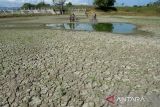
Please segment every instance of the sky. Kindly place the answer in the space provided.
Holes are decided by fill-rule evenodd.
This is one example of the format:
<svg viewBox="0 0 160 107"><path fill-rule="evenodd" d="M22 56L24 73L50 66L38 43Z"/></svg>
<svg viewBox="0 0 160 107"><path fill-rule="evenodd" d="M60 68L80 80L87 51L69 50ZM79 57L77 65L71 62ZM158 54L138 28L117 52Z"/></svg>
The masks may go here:
<svg viewBox="0 0 160 107"><path fill-rule="evenodd" d="M44 1L42 0L0 0L0 7L19 7L23 4L27 2L28 4L28 2L32 3L36 3L35 4L39 2ZM116 1L115 5L119 5L118 6L122 4L123 2L125 6L141 5L144 5L150 2L153 2L157 0L116 0ZM67 0L67 2L72 2L74 4L87 4L91 5L92 4L94 0ZM50 3L51 5L52 1L53 0L43 0L47 3Z"/></svg>

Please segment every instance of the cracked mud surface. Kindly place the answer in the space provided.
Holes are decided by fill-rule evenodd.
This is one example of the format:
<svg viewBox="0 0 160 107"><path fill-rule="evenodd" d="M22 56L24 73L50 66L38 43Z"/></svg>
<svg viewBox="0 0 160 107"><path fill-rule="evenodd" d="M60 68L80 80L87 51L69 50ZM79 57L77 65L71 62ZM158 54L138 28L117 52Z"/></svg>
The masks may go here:
<svg viewBox="0 0 160 107"><path fill-rule="evenodd" d="M0 30L0 106L5 107L110 107L111 105L105 100L106 96L112 95L119 96L144 96L144 98L152 98L144 102L134 103L127 103L123 104L117 103L114 107L158 107L160 99L160 39L146 38L134 36L125 36L118 34L91 32L78 32L41 29L33 30L15 29L9 30L5 30Z"/></svg>

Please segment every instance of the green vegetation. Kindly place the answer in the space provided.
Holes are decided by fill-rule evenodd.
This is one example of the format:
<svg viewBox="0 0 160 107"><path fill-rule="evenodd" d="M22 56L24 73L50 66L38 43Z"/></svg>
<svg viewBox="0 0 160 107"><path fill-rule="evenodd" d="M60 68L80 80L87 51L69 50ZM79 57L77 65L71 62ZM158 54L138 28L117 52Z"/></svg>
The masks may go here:
<svg viewBox="0 0 160 107"><path fill-rule="evenodd" d="M113 28L113 25L110 23L99 23L97 24L93 24L93 28L97 31L105 31L112 32Z"/></svg>
<svg viewBox="0 0 160 107"><path fill-rule="evenodd" d="M157 2L150 3L145 6L141 6L135 5L133 7L129 7L125 6L125 8L123 3L123 7L113 7L113 6L115 2L115 0L95 0L94 4L98 7L94 8L96 9L92 8L92 10L94 9L96 11L101 13L102 11L102 14L119 15L133 15L148 16L160 16L160 0L156 1Z"/></svg>
<svg viewBox="0 0 160 107"><path fill-rule="evenodd" d="M43 2L41 2L37 4L36 7L37 8L50 7L50 4L46 4Z"/></svg>
<svg viewBox="0 0 160 107"><path fill-rule="evenodd" d="M70 2L65 5L69 7L73 6L74 5Z"/></svg>
<svg viewBox="0 0 160 107"><path fill-rule="evenodd" d="M150 16L160 16L160 7L156 6L152 6L146 7L148 6L144 6L142 7L117 7L117 10L119 11L115 12L109 12L112 14L129 15L135 15Z"/></svg>
<svg viewBox="0 0 160 107"><path fill-rule="evenodd" d="M160 0L158 0L155 2L147 4L147 6L160 6Z"/></svg>
<svg viewBox="0 0 160 107"><path fill-rule="evenodd" d="M65 12L64 5L66 1L67 0L52 0L54 5L59 8L60 12L60 14L64 14Z"/></svg>
<svg viewBox="0 0 160 107"><path fill-rule="evenodd" d="M25 9L31 9L37 7L33 4L29 3L24 3L26 4L22 4L24 5L20 8Z"/></svg>
<svg viewBox="0 0 160 107"><path fill-rule="evenodd" d="M24 5L20 8L25 9L30 9L39 8L43 8L50 7L50 4L46 4L43 2L38 3L37 5L29 3L22 4Z"/></svg>
<svg viewBox="0 0 160 107"><path fill-rule="evenodd" d="M109 7L113 6L116 0L95 0L94 3L95 5L104 10L105 9Z"/></svg>

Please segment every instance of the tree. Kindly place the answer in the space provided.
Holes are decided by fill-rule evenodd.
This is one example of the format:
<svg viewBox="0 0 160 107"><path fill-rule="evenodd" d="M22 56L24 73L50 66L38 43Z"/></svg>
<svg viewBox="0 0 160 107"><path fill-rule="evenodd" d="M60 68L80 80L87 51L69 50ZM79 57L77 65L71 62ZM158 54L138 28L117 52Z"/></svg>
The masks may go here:
<svg viewBox="0 0 160 107"><path fill-rule="evenodd" d="M25 9L31 9L35 8L35 5L30 3L24 3L26 4L22 4L24 5L20 8Z"/></svg>
<svg viewBox="0 0 160 107"><path fill-rule="evenodd" d="M94 4L103 9L113 6L116 0L95 0L94 3Z"/></svg>
<svg viewBox="0 0 160 107"><path fill-rule="evenodd" d="M149 7L151 4L148 3L146 6Z"/></svg>
<svg viewBox="0 0 160 107"><path fill-rule="evenodd" d="M134 5L133 7L138 7L138 5Z"/></svg>
<svg viewBox="0 0 160 107"><path fill-rule="evenodd" d="M58 7L59 7L60 11L60 14L64 14L64 5L66 1L67 0L52 0L54 5Z"/></svg>
<svg viewBox="0 0 160 107"><path fill-rule="evenodd" d="M72 3L70 2L66 4L66 6L71 7L72 5Z"/></svg>
<svg viewBox="0 0 160 107"><path fill-rule="evenodd" d="M148 5L147 3L147 7L150 6L160 6L160 0L158 0L154 2L150 2Z"/></svg>
<svg viewBox="0 0 160 107"><path fill-rule="evenodd" d="M122 6L124 6L124 3L122 3Z"/></svg>
<svg viewBox="0 0 160 107"><path fill-rule="evenodd" d="M48 4L43 3L45 2L41 2L37 4L36 7L37 8L50 7L50 5Z"/></svg>
<svg viewBox="0 0 160 107"><path fill-rule="evenodd" d="M158 0L152 4L155 6L160 6L160 0Z"/></svg>

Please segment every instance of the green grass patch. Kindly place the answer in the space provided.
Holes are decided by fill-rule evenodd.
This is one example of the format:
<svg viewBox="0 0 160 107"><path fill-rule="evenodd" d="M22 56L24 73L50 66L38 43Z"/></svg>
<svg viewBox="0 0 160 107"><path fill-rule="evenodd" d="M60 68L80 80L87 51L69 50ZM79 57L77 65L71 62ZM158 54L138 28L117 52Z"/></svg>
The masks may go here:
<svg viewBox="0 0 160 107"><path fill-rule="evenodd" d="M146 7L148 6L145 6L141 7L117 7L117 10L119 11L115 12L108 12L111 14L126 15L131 15L146 16L160 16L160 7L158 6L152 6Z"/></svg>

